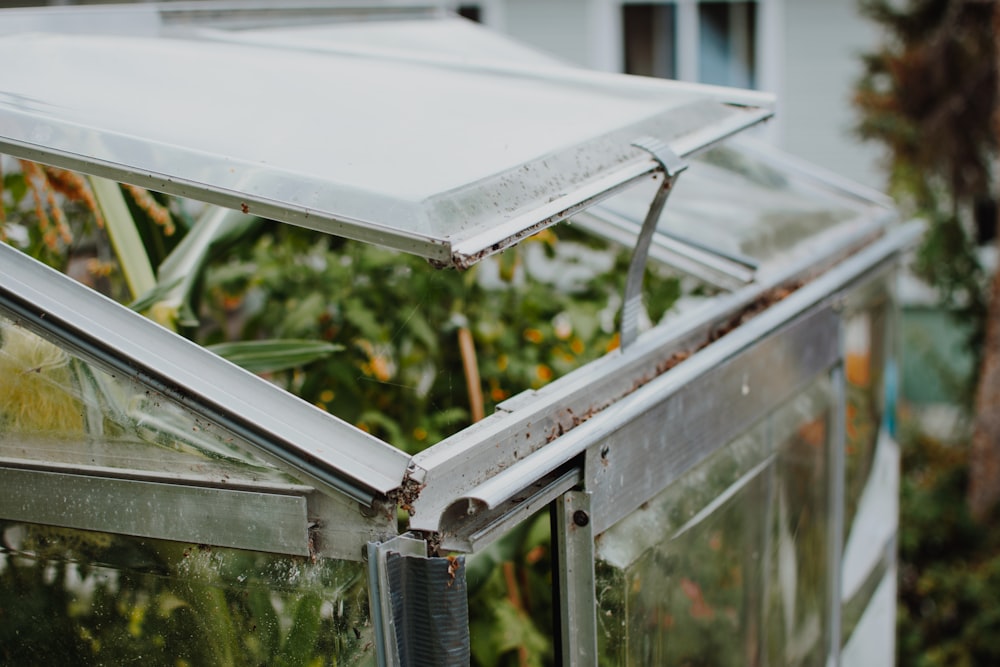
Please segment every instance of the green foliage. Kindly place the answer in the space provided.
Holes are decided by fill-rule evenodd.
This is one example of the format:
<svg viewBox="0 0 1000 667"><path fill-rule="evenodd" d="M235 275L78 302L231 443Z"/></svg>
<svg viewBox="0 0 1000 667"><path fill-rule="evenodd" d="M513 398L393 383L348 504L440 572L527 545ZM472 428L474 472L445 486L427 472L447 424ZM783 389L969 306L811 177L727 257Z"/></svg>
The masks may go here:
<svg viewBox="0 0 1000 667"><path fill-rule="evenodd" d="M965 500L968 466L968 449L964 444L941 442L921 433L904 433L904 448L899 547L899 571L898 664L921 667L1000 664L1000 611L996 603L1000 582L1000 534L995 530L986 530L971 520Z"/></svg>
<svg viewBox="0 0 1000 667"><path fill-rule="evenodd" d="M272 373L297 368L329 356L333 353L342 350L342 346L320 341L288 339L240 341L210 345L208 349L245 369L255 373Z"/></svg>
<svg viewBox="0 0 1000 667"><path fill-rule="evenodd" d="M472 409L458 342L458 329L467 328L474 340L485 413L513 394L540 386L607 352L616 342L614 319L629 257L627 250L593 245L571 229L545 232L482 266L463 273L433 270L424 260L364 244L346 241L283 225L268 224L251 243L234 247L225 261L207 268L201 321L206 323L195 335L201 342L260 338L328 341L343 346L343 351L307 365L300 371L271 378L294 393L412 453L468 425ZM677 277L649 272L647 307L656 319L680 296ZM550 263L562 272L552 276L539 268ZM580 277L565 284L558 282L571 273Z"/></svg>
<svg viewBox="0 0 1000 667"><path fill-rule="evenodd" d="M470 632L472 639L473 664L483 667L543 666L554 663L552 577L548 512L543 512L520 526L484 551L468 559L467 581L470 595Z"/></svg>

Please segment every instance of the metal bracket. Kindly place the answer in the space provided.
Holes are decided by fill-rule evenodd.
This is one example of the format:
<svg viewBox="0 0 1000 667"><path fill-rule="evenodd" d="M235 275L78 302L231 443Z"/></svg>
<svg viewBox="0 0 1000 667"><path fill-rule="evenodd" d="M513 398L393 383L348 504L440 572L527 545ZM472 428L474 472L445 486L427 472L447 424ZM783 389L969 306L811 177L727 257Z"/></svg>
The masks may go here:
<svg viewBox="0 0 1000 667"><path fill-rule="evenodd" d="M667 199L678 176L689 165L674 153L667 144L660 140L648 137L644 137L634 141L633 145L649 153L658 164L663 173L663 180L655 195L645 218L634 249L628 273L623 306L620 333L620 346L624 350L638 338L638 319L642 304L642 287L645 268L653 235Z"/></svg>

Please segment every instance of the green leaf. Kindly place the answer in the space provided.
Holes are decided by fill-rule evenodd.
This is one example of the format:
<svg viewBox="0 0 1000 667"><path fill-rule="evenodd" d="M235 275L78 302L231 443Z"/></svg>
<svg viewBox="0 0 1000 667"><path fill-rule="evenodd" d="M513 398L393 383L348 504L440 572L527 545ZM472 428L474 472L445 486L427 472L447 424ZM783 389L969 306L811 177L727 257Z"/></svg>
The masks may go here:
<svg viewBox="0 0 1000 667"><path fill-rule="evenodd" d="M229 342L206 346L209 350L251 372L260 373L276 372L300 367L343 349L342 345L319 341L291 339L276 339Z"/></svg>
<svg viewBox="0 0 1000 667"><path fill-rule="evenodd" d="M271 600L270 591L261 586L254 586L249 589L247 603L256 629L255 631L269 660L273 658L280 646L280 622Z"/></svg>
<svg viewBox="0 0 1000 667"><path fill-rule="evenodd" d="M189 232L166 258L158 268L158 286L161 295L157 300L178 305L179 324L186 326L197 326L196 311L192 301L194 290L208 262L220 247L237 241L258 226L262 222L259 218L228 209L217 207L208 207Z"/></svg>
<svg viewBox="0 0 1000 667"><path fill-rule="evenodd" d="M21 201L27 193L28 189L27 183L23 173L19 171L5 174L3 178L3 190L11 195L12 207L16 207Z"/></svg>
<svg viewBox="0 0 1000 667"><path fill-rule="evenodd" d="M105 218L106 229L113 246L123 274L133 297L137 298L153 289L156 281L146 248L143 243L118 183L110 180L91 176L90 183L96 200Z"/></svg>
<svg viewBox="0 0 1000 667"><path fill-rule="evenodd" d="M142 312L150 308L159 301L163 300L166 295L176 286L182 281L179 278L169 283L158 283L153 288L141 295L129 304L128 307L135 312Z"/></svg>
<svg viewBox="0 0 1000 667"><path fill-rule="evenodd" d="M323 294L319 292L312 292L297 302L293 298L287 301L288 311L279 329L280 334L293 336L313 333L321 316L326 310L326 300Z"/></svg>
<svg viewBox="0 0 1000 667"><path fill-rule="evenodd" d="M285 641L277 664L283 667L296 667L305 666L314 652L320 628L320 615L322 600L317 594L307 593L302 597L296 609L293 624Z"/></svg>

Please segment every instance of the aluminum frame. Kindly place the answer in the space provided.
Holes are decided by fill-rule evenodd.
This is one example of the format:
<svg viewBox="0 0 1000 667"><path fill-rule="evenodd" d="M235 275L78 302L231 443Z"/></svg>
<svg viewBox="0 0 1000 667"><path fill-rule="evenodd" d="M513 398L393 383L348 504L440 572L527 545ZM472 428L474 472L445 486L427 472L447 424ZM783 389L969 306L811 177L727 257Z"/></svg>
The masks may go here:
<svg viewBox="0 0 1000 667"><path fill-rule="evenodd" d="M410 524L411 530L445 534L444 546L451 544L447 536L460 536L460 524L477 512L495 513L503 504L520 495L528 481L540 479L603 441L607 436L662 402L664 388L686 385L810 310L838 300L836 295L881 266L891 262L922 233L922 224L912 223L892 230L884 237L851 256L755 318L657 378L655 368L677 354L699 348L715 328L776 287L821 271L814 259L773 278L772 285L755 284L721 299L684 328L665 324L645 333L628 353L611 354L541 389L510 399L492 416L414 456L415 478L423 487L413 504L415 511ZM602 526L601 514L613 515L626 510L615 510L613 501L610 506L600 502L595 524ZM854 251L854 245L845 245L844 252ZM837 358L827 356L829 367Z"/></svg>
<svg viewBox="0 0 1000 667"><path fill-rule="evenodd" d="M336 490L369 507L379 497L402 486L411 458L394 447L313 406L32 259L6 244L0 244L0 312L6 312L15 322L58 343L113 375L121 374L153 388L198 415L251 444L262 457L327 493Z"/></svg>

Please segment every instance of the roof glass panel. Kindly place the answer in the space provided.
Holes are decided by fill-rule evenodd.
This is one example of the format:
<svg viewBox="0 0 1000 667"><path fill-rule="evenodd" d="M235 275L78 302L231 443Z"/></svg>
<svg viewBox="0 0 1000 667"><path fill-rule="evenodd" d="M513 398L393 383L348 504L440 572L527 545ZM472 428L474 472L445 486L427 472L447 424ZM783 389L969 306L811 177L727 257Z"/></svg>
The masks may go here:
<svg viewBox="0 0 1000 667"><path fill-rule="evenodd" d="M107 176L418 254L442 263L465 266L651 172L656 163L631 143L647 135L664 141L681 156L767 117L770 98L766 95L556 67L494 67L370 54L305 51L226 42L44 34L0 38L0 57L20 65L0 73L0 147L14 155Z"/></svg>
<svg viewBox="0 0 1000 667"><path fill-rule="evenodd" d="M829 243L889 214L890 210L879 193L867 192L858 186L841 187L836 178L805 171L788 158L749 141L740 140L713 147L692 160L691 167L680 176L659 223L659 232L751 267L777 264L804 253L829 250ZM610 199L589 212L597 216L608 215L641 223L647 211L652 191L643 184Z"/></svg>

